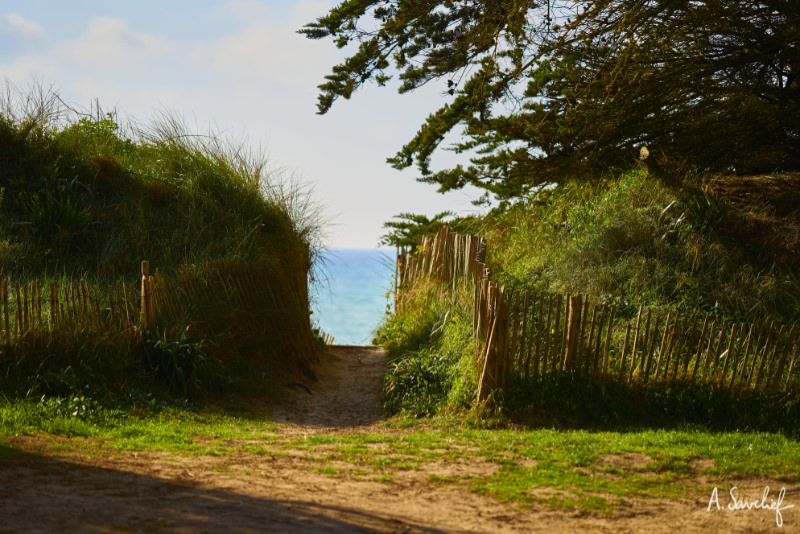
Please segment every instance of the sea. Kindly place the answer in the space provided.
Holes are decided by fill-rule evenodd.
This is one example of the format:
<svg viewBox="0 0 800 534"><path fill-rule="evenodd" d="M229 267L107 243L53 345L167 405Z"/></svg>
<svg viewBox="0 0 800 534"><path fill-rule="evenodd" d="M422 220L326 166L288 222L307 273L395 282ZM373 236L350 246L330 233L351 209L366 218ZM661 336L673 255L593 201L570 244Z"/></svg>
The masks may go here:
<svg viewBox="0 0 800 534"><path fill-rule="evenodd" d="M312 303L312 323L326 333L330 334L338 345L371 345L374 332L394 301L390 292L395 269L395 250L377 250L329 249L323 251L314 268L315 281L310 288Z"/></svg>

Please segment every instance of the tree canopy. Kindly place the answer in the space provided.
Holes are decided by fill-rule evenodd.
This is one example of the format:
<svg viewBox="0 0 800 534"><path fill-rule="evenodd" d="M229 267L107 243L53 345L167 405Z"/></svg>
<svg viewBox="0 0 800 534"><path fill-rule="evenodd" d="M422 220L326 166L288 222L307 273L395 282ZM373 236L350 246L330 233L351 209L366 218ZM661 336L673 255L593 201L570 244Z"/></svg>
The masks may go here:
<svg viewBox="0 0 800 534"><path fill-rule="evenodd" d="M633 165L643 145L653 154L689 168L743 172L800 170L800 4L795 0L734 1L636 0L347 0L299 31L312 39L331 38L340 49L356 43L358 49L333 69L320 88L318 111L325 114L339 97L349 98L365 83L385 84L396 75L402 94L439 78L447 82L444 104L427 118L414 137L388 161L399 170L416 164L422 181L438 184L440 192L475 184L502 199L516 197L535 187L578 177L592 178L609 169ZM453 149L469 154L469 164L442 170L431 169L430 158L451 131L463 135Z"/></svg>

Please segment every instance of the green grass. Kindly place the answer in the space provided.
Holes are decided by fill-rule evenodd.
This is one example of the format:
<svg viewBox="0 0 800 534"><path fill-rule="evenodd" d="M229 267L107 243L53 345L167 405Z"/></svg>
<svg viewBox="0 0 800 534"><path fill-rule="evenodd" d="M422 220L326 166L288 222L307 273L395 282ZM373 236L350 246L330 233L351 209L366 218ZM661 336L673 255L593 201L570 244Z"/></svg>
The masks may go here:
<svg viewBox="0 0 800 534"><path fill-rule="evenodd" d="M744 487L751 478L771 478L788 483L800 482L800 444L777 433L741 432L714 432L702 429L632 430L623 432L541 429L475 428L450 416L413 423L403 431L390 429L401 421L391 421L386 433L358 434L314 434L306 436L282 433L280 426L247 412L231 413L164 406L136 417L113 411L102 412L92 421L46 411L45 406L6 404L0 406L0 461L14 461L15 449L10 446L14 435L29 434L50 445L50 454L108 455L120 451L163 451L177 458L201 455L215 458L228 474L237 474L236 458L243 454L266 455L274 458L303 460L290 465L332 477L392 484L408 480L488 495L512 506L540 505L583 513L607 514L621 509L633 498L681 500L708 494L711 486L729 483ZM634 458L627 463L617 461L623 458ZM448 466L459 468L447 473ZM708 482L700 483L701 474Z"/></svg>
<svg viewBox="0 0 800 534"><path fill-rule="evenodd" d="M100 306L105 308L106 288L120 281L136 286L141 277L140 262L148 259L152 275L157 269L168 275L181 265L199 265L226 258L232 277L256 273L264 294L281 306L232 306L226 299L195 302L165 330L144 335L140 344L85 328L27 341L23 347L4 347L0 356L0 390L11 397L85 397L95 403L126 395L131 388L180 397L225 396L235 389L274 390L282 375L307 371L315 347L309 322L308 274L318 252L321 220L306 192L283 172L271 170L266 158L211 132L202 135L189 131L177 117L165 113L147 126L118 123L116 115L95 110L85 114L67 107L57 94L41 91L24 94L10 86L0 97L0 272L13 284L41 281L46 299L49 281L57 281L62 293L71 280L83 279L100 289ZM244 328L255 317L262 322L261 328ZM12 322L17 298L11 293Z"/></svg>
<svg viewBox="0 0 800 534"><path fill-rule="evenodd" d="M800 321L800 279L796 274L796 255L786 251L789 240L796 239L796 227L761 228L761 234L753 233L759 216L750 208L734 209L712 190L704 191L689 178L680 188L670 187L640 170L592 184L581 181L544 191L484 216L479 233L487 238L490 269L499 282L508 288L589 295L594 302L616 306L618 318L632 318L640 305L663 311L709 314L717 320L725 318L738 322L775 321L782 324ZM762 193L753 190L754 199Z"/></svg>
<svg viewBox="0 0 800 534"><path fill-rule="evenodd" d="M419 417L434 415L444 408L454 410L469 408L474 399L477 381L471 311L468 305L470 294L463 287L453 293L426 282L404 293L405 304L400 311L386 317L376 332L374 343L383 345L389 353L388 369L384 380L383 403L388 413L404 412Z"/></svg>

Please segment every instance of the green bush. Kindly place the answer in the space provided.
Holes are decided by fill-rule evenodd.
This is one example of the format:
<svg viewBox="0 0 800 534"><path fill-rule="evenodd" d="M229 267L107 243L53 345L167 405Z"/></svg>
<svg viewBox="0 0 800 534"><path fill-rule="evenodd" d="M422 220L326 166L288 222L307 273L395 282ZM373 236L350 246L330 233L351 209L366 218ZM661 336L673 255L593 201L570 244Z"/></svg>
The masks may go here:
<svg viewBox="0 0 800 534"><path fill-rule="evenodd" d="M388 368L384 381L383 398L384 408L390 413L405 412L417 417L432 416L445 407L462 408L470 406L474 398L476 387L475 341L471 323L472 319L467 304L468 292L448 293L427 282L423 282L409 294L401 312L387 317L379 328L374 341L387 347L390 357Z"/></svg>
<svg viewBox="0 0 800 534"><path fill-rule="evenodd" d="M223 389L233 382L220 361L209 355L205 349L205 340L195 341L185 333L176 340L148 331L144 334L139 350L142 355L141 361L144 373L153 377L175 395L195 399L201 393L212 393Z"/></svg>

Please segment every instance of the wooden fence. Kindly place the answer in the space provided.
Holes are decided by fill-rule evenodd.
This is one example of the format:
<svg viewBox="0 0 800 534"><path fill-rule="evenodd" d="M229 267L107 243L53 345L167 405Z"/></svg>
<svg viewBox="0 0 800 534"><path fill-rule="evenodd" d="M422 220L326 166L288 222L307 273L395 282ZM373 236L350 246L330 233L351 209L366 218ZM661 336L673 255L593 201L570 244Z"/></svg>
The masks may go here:
<svg viewBox="0 0 800 534"><path fill-rule="evenodd" d="M119 282L103 291L95 285L91 286L84 280L77 280L66 283L51 282L47 287L47 293L43 295L43 284L39 281L30 281L21 285L17 282L12 286L6 278L0 278L0 292L2 296L2 316L0 320L0 344L10 347L19 347L34 338L45 336L72 335L90 331L101 332L111 331L124 336L137 336L139 311L138 303L139 295L132 284Z"/></svg>
<svg viewBox="0 0 800 534"><path fill-rule="evenodd" d="M552 371L575 371L594 376L605 376L624 383L650 383L658 381L702 381L733 389L785 390L796 386L800 376L797 364L800 348L797 325L718 323L706 316L669 314L663 315L640 307L635 320L624 322L616 320L616 308L593 304L584 295L556 295L544 293L511 292L491 281L485 263L486 241L479 237L458 235L445 226L434 236L425 237L416 249L398 249L396 305L402 308L405 290L422 277L428 277L445 284L470 283L474 285L473 321L479 353L478 402L484 401L494 389L504 389L511 374L526 379Z"/></svg>
<svg viewBox="0 0 800 534"><path fill-rule="evenodd" d="M11 284L7 279L0 277L0 350L18 350L34 339L53 339L59 336L75 336L111 334L124 342L136 342L148 329L160 334L175 335L189 324L200 333L216 332L226 339L241 336L242 332L262 333L268 331L272 340L301 357L314 354L307 303L302 302L305 279L298 274L295 288L288 288L298 302L286 302L287 287L278 288L284 293L276 295L269 273L239 261L219 260L197 266L184 265L168 276L157 271L151 275L148 261L141 263L141 285L119 281L102 289L83 280L47 283L47 294L43 294L44 285L38 281Z"/></svg>

